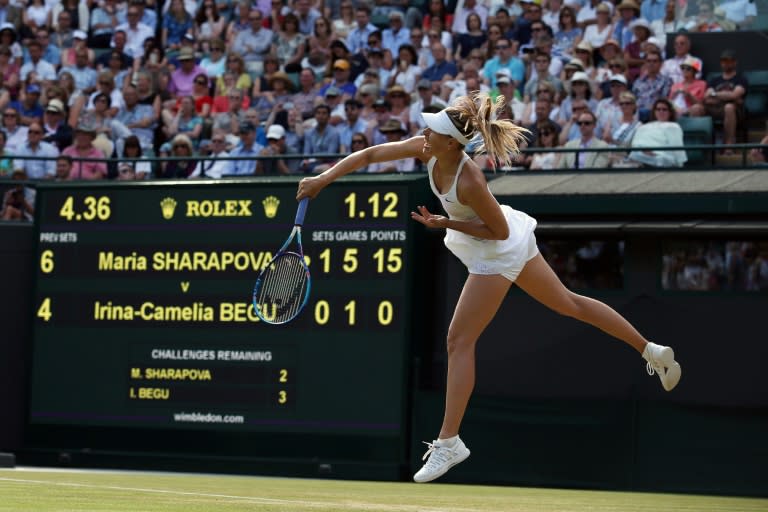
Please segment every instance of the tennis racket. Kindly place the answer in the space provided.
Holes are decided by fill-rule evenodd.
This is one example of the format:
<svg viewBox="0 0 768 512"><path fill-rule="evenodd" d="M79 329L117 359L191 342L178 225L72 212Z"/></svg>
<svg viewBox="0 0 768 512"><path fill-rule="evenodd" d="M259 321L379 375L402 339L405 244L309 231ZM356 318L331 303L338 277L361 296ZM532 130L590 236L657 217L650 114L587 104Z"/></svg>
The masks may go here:
<svg viewBox="0 0 768 512"><path fill-rule="evenodd" d="M290 235L269 264L264 267L256 280L253 293L253 303L254 311L261 320L270 324L285 324L297 317L308 301L311 285L310 273L304 258L301 236L301 231L308 204L309 198L304 198L299 203L293 229ZM295 237L298 247L296 252L286 250Z"/></svg>

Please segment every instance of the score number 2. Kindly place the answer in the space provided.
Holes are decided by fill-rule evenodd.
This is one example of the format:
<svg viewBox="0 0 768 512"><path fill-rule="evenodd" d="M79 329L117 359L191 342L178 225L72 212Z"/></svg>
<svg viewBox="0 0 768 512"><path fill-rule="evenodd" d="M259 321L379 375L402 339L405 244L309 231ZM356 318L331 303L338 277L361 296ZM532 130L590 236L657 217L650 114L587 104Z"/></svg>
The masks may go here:
<svg viewBox="0 0 768 512"><path fill-rule="evenodd" d="M389 192L383 193L375 192L370 195L367 200L368 208L362 207L358 210L358 195L355 191L345 197L344 202L348 208L348 218L364 218L368 212L372 218L397 218L397 206L399 198L397 193L393 192Z"/></svg>

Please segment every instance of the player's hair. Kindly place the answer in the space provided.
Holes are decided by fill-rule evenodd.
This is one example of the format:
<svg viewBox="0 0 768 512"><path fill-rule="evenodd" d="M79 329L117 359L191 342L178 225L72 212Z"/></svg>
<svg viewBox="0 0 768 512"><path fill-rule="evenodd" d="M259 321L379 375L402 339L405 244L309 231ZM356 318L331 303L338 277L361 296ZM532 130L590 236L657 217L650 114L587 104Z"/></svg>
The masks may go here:
<svg viewBox="0 0 768 512"><path fill-rule="evenodd" d="M497 113L503 110L507 101L503 95L499 95L494 103L487 93L477 91L469 95L459 97L446 111L453 124L466 138L470 139L477 133L481 134L483 141L475 152L486 152L490 157L499 161L502 167L511 165L512 157L518 153L520 144L526 140L527 129L518 126L508 119L496 119Z"/></svg>

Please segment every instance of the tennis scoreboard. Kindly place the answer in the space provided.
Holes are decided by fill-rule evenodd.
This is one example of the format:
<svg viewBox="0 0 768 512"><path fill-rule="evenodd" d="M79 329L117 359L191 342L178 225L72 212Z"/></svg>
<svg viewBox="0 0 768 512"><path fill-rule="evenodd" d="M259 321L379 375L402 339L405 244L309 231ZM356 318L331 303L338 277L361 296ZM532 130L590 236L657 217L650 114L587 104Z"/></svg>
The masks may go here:
<svg viewBox="0 0 768 512"><path fill-rule="evenodd" d="M408 216L427 187L422 176L372 180L352 177L335 183L310 202L302 239L312 278L310 301L299 317L287 325L270 325L258 319L251 302L254 280L291 231L296 211L296 180L175 183L41 185L37 199L37 275L34 293L34 336L29 420L32 425L55 425L298 433L325 433L391 436L402 435L406 419L412 291L419 286L413 253L424 230Z"/></svg>

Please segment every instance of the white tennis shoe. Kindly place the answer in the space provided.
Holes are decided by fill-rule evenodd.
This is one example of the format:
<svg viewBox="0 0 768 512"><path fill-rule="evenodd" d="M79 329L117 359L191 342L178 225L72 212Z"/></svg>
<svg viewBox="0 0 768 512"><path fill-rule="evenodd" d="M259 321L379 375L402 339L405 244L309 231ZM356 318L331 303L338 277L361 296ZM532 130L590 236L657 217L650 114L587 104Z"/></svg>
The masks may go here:
<svg viewBox="0 0 768 512"><path fill-rule="evenodd" d="M665 390L670 391L677 385L681 377L681 366L674 360L674 352L672 348L655 344L649 342L643 352L642 356L647 362L647 371L649 375L658 375Z"/></svg>
<svg viewBox="0 0 768 512"><path fill-rule="evenodd" d="M415 474L413 478L415 482L420 483L428 482L436 479L445 474L449 469L463 461L470 456L470 451L465 445L461 439L457 437L453 446L446 446L446 442L440 439L436 440L431 443L423 442L428 445L428 449L421 460L427 460L423 467Z"/></svg>

